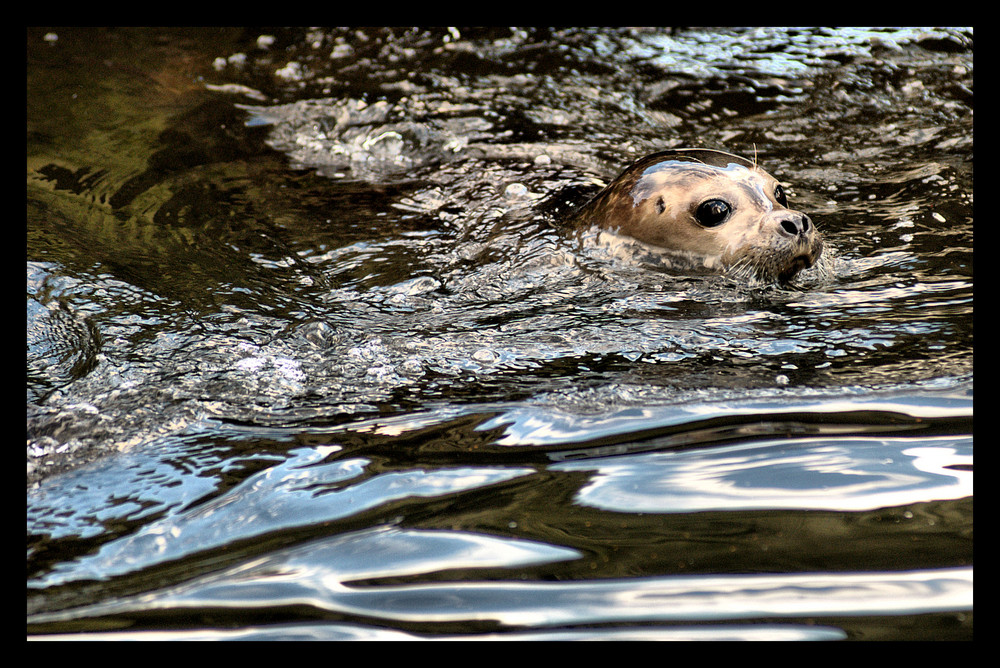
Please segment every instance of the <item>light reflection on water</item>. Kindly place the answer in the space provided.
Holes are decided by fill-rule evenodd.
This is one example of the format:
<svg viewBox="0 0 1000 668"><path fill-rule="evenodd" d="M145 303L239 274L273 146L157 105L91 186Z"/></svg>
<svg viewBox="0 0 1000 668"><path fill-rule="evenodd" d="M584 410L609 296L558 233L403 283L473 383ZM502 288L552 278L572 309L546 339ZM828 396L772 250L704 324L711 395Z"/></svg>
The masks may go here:
<svg viewBox="0 0 1000 668"><path fill-rule="evenodd" d="M531 446L502 445L495 439L513 424L546 422L545 410L517 410L509 416L484 414L471 422L453 411L408 421L396 419L315 433L329 445L292 448L281 458L253 459L265 467L208 501L180 500L177 483L192 475L179 489L210 489L220 470L240 471L240 455L227 462L206 456L199 466L166 465L139 485L102 489L95 473L65 476L63 489L51 484L29 509L29 522L48 523L51 535L73 536L89 514L95 526L156 511L164 516L29 581L29 590L64 589L72 602L76 586L98 581L140 582L144 573L166 567L185 573L182 584L51 613L38 610L29 617L38 630L65 620L129 618L138 612L229 608L238 616L259 608L303 605L333 613L411 623L449 624L487 619L503 628L688 620L715 621L762 617L813 617L874 614L907 615L972 609L971 568L752 575L677 575L561 583L523 582L516 572L590 563L594 546L572 533L547 534L543 541L516 536L542 517L501 499L560 496L571 489L573 512L593 513L588 523L609 529L620 523L604 513L621 514L623 520L714 513L735 518L748 511L833 511L830 519L863 511L901 510L902 531L931 532L951 511L919 510L972 496L971 438L836 436L852 404L842 400L841 413L828 416L829 436L719 444L676 450L676 439L655 436L629 446L627 439L637 431L621 430L622 445L566 450L550 442L547 460L530 466L486 466L465 454L466 466L397 468L377 445L416 437L425 453L449 450L451 439L486 434L493 453ZM968 412L969 405L945 398L935 407L926 399L914 402L914 412L950 419ZM840 542L851 542L849 522L799 528L799 539L822 540L841 532ZM487 509L509 519L485 532L458 529ZM660 549L669 553L672 528L620 530L619 540L662 532ZM723 539L736 554L753 548L752 533L725 531ZM366 442L377 460L346 456L343 443L356 450ZM288 638L306 632L295 626L260 632ZM676 427L678 410L667 406L660 428ZM76 508L63 525L44 509ZM680 559L696 554L682 547L693 538L686 530L678 546ZM638 414L649 433L655 424L648 410ZM148 465L150 455L121 455L119 465L131 458ZM700 529L711 537L719 520L705 520ZM768 431L750 421L743 437ZM901 410L904 400L896 395L882 404ZM405 528L405 521L425 523L430 529ZM855 408L872 406L871 397L860 397ZM351 531L349 527L374 521L372 528ZM314 539L336 525L346 530ZM906 431L929 418L914 416ZM317 633L345 633L335 625ZM564 446L580 445L563 433ZM715 634L743 634L735 627ZM763 632L747 628L747 639ZM112 466L107 480L119 479ZM262 555L255 545L270 545Z"/></svg>
<svg viewBox="0 0 1000 668"><path fill-rule="evenodd" d="M73 611L69 618L125 615L148 610L221 609L250 611L257 607L306 605L314 609L368 618L427 623L490 621L504 627L539 628L568 625L641 621L715 621L756 617L775 618L878 614L919 614L971 608L972 568L885 573L820 573L660 577L588 582L478 582L468 579L458 582L395 585L370 582L377 578L497 565L508 567L576 557L574 552L518 540L504 540L460 532L445 533L391 530L359 532L284 550L174 588ZM67 615L53 613L36 616L36 623L55 622ZM362 586L351 581L370 581Z"/></svg>
<svg viewBox="0 0 1000 668"><path fill-rule="evenodd" d="M824 641L845 639L848 635L841 630L827 627L766 624L735 626L728 625L660 627L651 625L618 627L604 626L599 630L567 630L491 633L472 635L423 635L382 628L339 623L321 624L275 624L264 626L247 626L238 630L209 630L97 633L68 636L31 636L28 640L123 640L146 641L207 640L276 640L327 641L361 640L376 641L415 641L429 639L435 641L571 641L576 640L673 641Z"/></svg>
<svg viewBox="0 0 1000 668"><path fill-rule="evenodd" d="M78 579L104 579L251 539L272 532L306 528L334 521L403 499L457 495L463 491L490 485L529 473L530 469L509 469L465 468L387 472L352 484L346 482L362 475L370 462L355 458L323 463L330 451L320 450L292 451L289 458L247 479L225 494L193 508L148 524L135 533L107 545L94 555L86 557L69 566L68 573L53 572L31 586L43 587Z"/></svg>
<svg viewBox="0 0 1000 668"><path fill-rule="evenodd" d="M972 464L972 438L924 439L918 447L907 439L859 439L855 438L764 441L751 444L690 451L633 455L590 462L566 462L553 467L565 471L596 471L595 477L577 493L577 502L616 512L699 512L712 510L773 509L781 508L856 511L907 505L942 499L960 499L972 495L972 472L947 468Z"/></svg>

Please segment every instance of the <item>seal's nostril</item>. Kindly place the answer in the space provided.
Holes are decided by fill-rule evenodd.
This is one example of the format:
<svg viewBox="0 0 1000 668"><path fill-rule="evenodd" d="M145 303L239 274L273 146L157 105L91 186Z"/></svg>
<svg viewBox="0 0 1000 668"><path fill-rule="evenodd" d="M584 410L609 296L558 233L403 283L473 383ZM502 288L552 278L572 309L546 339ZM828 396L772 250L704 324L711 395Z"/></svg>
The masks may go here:
<svg viewBox="0 0 1000 668"><path fill-rule="evenodd" d="M810 227L810 218L803 214L797 217L787 218L779 222L785 232L793 236L801 234L808 234Z"/></svg>

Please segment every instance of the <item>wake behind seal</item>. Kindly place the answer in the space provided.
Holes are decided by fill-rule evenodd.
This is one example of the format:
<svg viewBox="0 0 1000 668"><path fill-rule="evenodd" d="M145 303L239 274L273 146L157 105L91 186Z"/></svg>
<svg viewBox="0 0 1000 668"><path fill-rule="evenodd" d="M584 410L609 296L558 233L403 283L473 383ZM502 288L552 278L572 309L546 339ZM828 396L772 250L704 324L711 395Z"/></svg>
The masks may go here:
<svg viewBox="0 0 1000 668"><path fill-rule="evenodd" d="M808 216L790 208L783 190L778 181L750 160L725 152L708 149L672 149L649 155L636 161L570 218L570 225L580 230L593 226L630 237L654 247L698 258L705 267L733 272L746 272L765 282L787 282L803 269L813 266L822 254L823 244L821 236Z"/></svg>

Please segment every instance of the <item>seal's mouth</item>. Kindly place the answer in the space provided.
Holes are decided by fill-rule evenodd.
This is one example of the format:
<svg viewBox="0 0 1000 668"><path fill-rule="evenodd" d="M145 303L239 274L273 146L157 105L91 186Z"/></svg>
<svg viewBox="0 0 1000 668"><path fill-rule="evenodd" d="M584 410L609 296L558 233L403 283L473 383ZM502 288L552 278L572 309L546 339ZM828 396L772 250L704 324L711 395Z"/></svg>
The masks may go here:
<svg viewBox="0 0 1000 668"><path fill-rule="evenodd" d="M786 268L779 274L778 279L781 283L786 283L789 281L802 270L813 266L813 258L808 255L802 254L793 258Z"/></svg>

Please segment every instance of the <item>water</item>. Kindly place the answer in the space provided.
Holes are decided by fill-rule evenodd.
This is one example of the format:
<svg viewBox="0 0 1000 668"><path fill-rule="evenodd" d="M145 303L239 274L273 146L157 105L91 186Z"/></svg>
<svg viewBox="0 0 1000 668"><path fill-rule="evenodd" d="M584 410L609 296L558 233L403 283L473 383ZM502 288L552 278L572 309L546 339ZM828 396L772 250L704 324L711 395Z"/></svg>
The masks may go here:
<svg viewBox="0 0 1000 668"><path fill-rule="evenodd" d="M28 30L27 412L28 633L122 638L511 639L944 639L972 636L972 30L280 30ZM809 213L827 240L824 261L788 287L750 285L726 276L679 274L621 240L567 233L558 223L635 157L689 144L753 155L785 184L793 207Z"/></svg>

